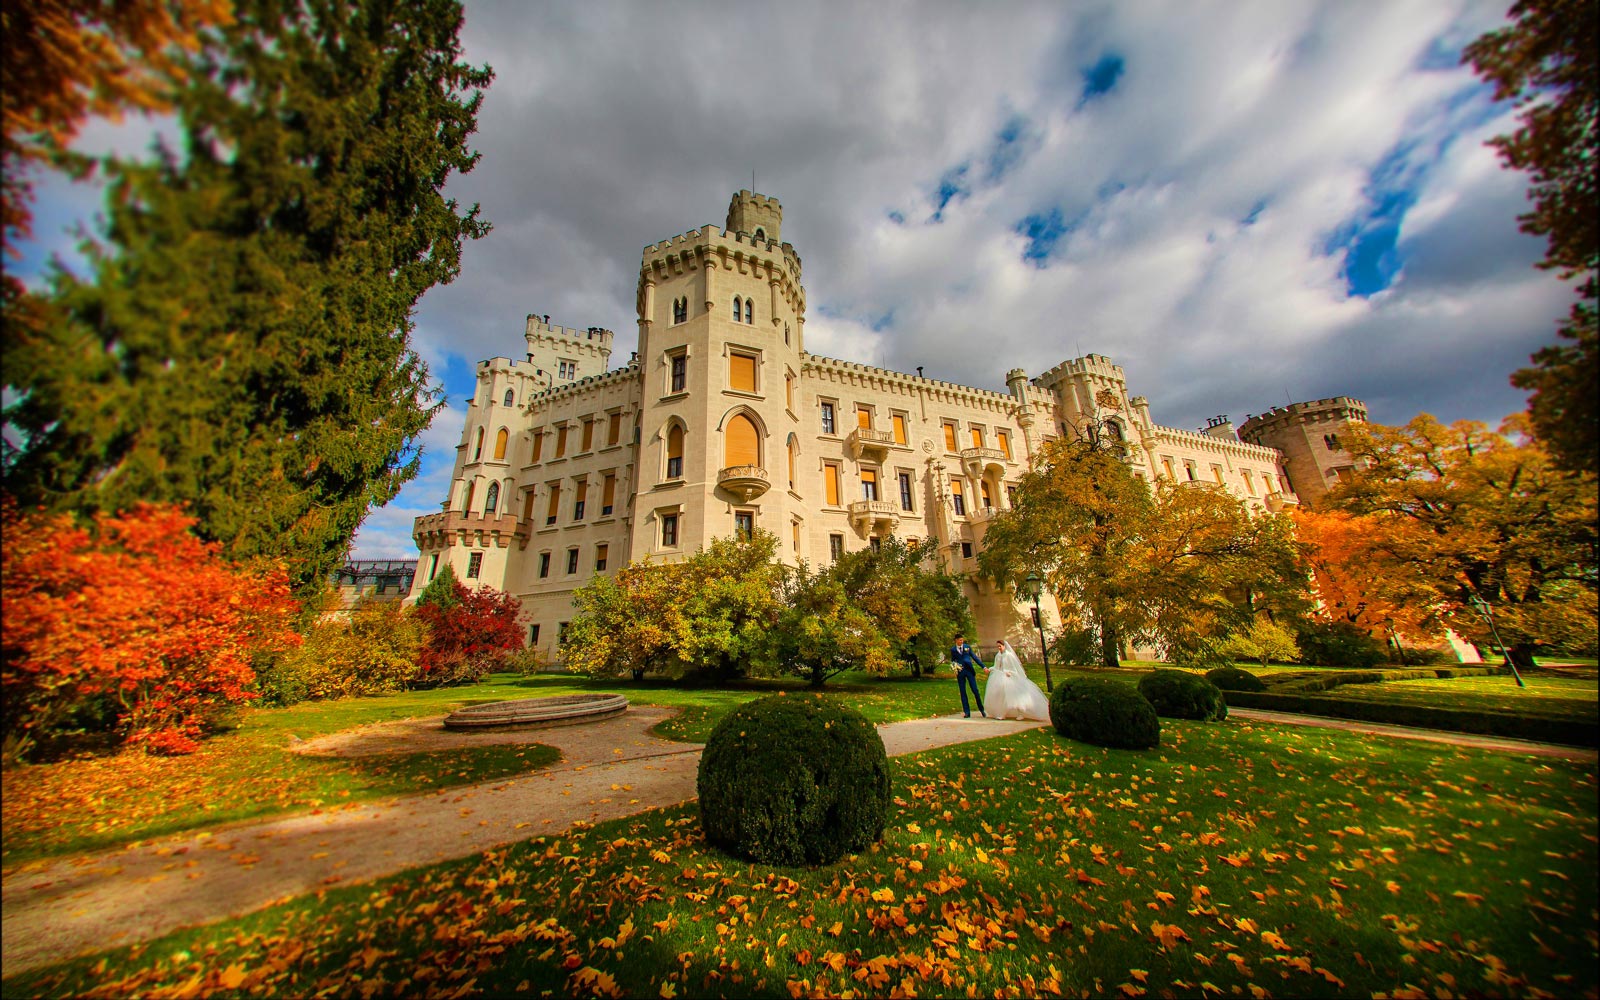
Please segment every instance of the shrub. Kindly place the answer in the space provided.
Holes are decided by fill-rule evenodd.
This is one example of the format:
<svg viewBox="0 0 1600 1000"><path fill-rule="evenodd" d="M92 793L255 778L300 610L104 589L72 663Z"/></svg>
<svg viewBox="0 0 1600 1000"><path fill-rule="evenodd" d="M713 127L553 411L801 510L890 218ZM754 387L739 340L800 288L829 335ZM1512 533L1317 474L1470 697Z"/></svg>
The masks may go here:
<svg viewBox="0 0 1600 1000"><path fill-rule="evenodd" d="M161 753L187 753L224 706L253 698L253 662L299 642L290 625L298 606L290 596L286 573L278 567L232 565L221 558L217 544L203 542L190 532L196 522L178 507L143 504L124 514L98 514L88 528L65 516L3 510L3 703L7 753L21 755L35 740L51 738L73 724L107 727L114 738Z"/></svg>
<svg viewBox="0 0 1600 1000"><path fill-rule="evenodd" d="M818 696L791 697L778 695L747 703L724 718L707 740L697 776L702 826L709 842L732 853L765 864L800 865L829 864L848 854L861 851L880 837L890 809L890 778L885 747L873 726L858 712Z"/></svg>
<svg viewBox="0 0 1600 1000"><path fill-rule="evenodd" d="M415 688L428 688L476 683L490 672L502 669L508 656L524 648L523 630L519 624L521 605L516 597L486 586L471 590L453 580L447 596L417 604L414 613L428 627L429 635L408 685Z"/></svg>
<svg viewBox="0 0 1600 1000"><path fill-rule="evenodd" d="M1219 651L1230 661L1247 660L1265 666L1271 661L1283 663L1294 662L1302 653L1291 633L1275 623L1262 619L1251 622L1249 628L1231 635L1220 644Z"/></svg>
<svg viewBox="0 0 1600 1000"><path fill-rule="evenodd" d="M305 698L323 699L391 693L404 689L417 673L419 659L429 639L428 627L419 616L403 608L398 602L364 602L357 605L348 615L336 613L322 619L309 629L301 648L288 656L275 673L276 687L297 681L303 688Z"/></svg>
<svg viewBox="0 0 1600 1000"><path fill-rule="evenodd" d="M1122 682L1101 678L1070 678L1057 685L1050 699L1050 718L1058 733L1069 738L1105 747L1136 749L1152 748L1159 745L1160 722L1154 709L1146 698L1135 689Z"/></svg>
<svg viewBox="0 0 1600 1000"><path fill-rule="evenodd" d="M1402 666L1423 666L1439 664L1453 664L1459 662L1452 651L1445 649L1419 648L1402 648L1395 658Z"/></svg>
<svg viewBox="0 0 1600 1000"><path fill-rule="evenodd" d="M1205 679L1225 691L1260 691L1266 688L1260 677L1246 670L1232 666L1217 668L1206 672Z"/></svg>
<svg viewBox="0 0 1600 1000"><path fill-rule="evenodd" d="M1299 662L1311 665L1363 668L1372 668L1385 657L1384 645L1373 639L1360 629L1343 622L1319 623L1303 625L1296 638L1301 651Z"/></svg>
<svg viewBox="0 0 1600 1000"><path fill-rule="evenodd" d="M1138 684L1138 690L1151 704L1159 716L1206 721L1219 721L1227 717L1227 705L1220 688L1205 677L1183 671L1159 669L1144 677Z"/></svg>

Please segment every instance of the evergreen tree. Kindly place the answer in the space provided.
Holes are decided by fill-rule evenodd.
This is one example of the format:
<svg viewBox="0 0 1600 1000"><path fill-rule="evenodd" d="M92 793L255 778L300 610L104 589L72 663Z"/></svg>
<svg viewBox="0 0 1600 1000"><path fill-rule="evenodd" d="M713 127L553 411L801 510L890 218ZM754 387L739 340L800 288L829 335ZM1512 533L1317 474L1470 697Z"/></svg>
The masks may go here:
<svg viewBox="0 0 1600 1000"><path fill-rule="evenodd" d="M417 607L436 605L445 610L449 610L461 603L461 596L465 591L465 587L458 583L452 567L446 564L425 587L419 595L416 603Z"/></svg>
<svg viewBox="0 0 1600 1000"><path fill-rule="evenodd" d="M184 80L171 95L185 139L182 153L162 147L152 163L110 162L104 243L89 246L91 275L55 274L49 292L27 304L47 317L12 331L3 382L23 391L5 415L22 442L5 456L7 486L27 504L82 511L123 509L136 500L186 500L205 537L219 541L233 559L266 556L286 562L300 591L333 571L370 508L388 502L419 469L415 440L440 406L424 365L409 344L412 310L422 293L459 273L461 242L489 231L475 206L465 212L440 192L452 172L471 170L477 156L465 146L491 72L459 62L460 5L452 0L243 0L232 23L208 32L203 50L183 60Z"/></svg>

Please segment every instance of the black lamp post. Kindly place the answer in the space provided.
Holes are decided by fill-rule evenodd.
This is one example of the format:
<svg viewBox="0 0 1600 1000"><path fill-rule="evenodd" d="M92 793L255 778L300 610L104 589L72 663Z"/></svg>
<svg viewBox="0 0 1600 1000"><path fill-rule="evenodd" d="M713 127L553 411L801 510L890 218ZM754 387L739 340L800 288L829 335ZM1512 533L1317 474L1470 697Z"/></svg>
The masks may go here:
<svg viewBox="0 0 1600 1000"><path fill-rule="evenodd" d="M1522 688L1526 686L1509 652L1500 638L1494 625L1489 604L1478 594L1474 591L1469 598L1469 604L1485 618L1495 642L1499 647L1505 663L1511 670L1518 686Z"/></svg>
<svg viewBox="0 0 1600 1000"><path fill-rule="evenodd" d="M1034 615L1035 623L1038 629L1041 643L1041 655L1047 683L1047 694L1053 692L1053 685L1048 662L1048 648L1045 637L1040 604L1040 595L1042 588L1042 579L1035 573L1031 571L1026 580L1031 587L1034 607Z"/></svg>

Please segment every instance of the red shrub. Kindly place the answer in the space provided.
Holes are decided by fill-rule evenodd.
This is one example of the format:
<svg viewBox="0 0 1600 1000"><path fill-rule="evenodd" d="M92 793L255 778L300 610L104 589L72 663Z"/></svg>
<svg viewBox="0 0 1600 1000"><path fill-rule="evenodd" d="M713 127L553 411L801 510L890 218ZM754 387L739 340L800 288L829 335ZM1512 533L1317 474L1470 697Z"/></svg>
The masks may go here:
<svg viewBox="0 0 1600 1000"><path fill-rule="evenodd" d="M203 542L190 533L195 521L176 507L142 504L121 515L98 515L87 529L67 515L20 514L8 502L3 513L3 664L4 726L8 754L15 754L98 702L114 710L113 732L128 742L161 753L191 753L207 714L254 697L252 656L288 648L300 640L290 626L296 609L283 568L239 567L220 559L217 545Z"/></svg>
<svg viewBox="0 0 1600 1000"><path fill-rule="evenodd" d="M502 666L508 655L525 647L519 620L521 604L514 596L486 587L471 590L455 581L454 601L419 603L414 612L429 625L429 639L418 664L418 673L411 686L424 688L476 682L489 672Z"/></svg>

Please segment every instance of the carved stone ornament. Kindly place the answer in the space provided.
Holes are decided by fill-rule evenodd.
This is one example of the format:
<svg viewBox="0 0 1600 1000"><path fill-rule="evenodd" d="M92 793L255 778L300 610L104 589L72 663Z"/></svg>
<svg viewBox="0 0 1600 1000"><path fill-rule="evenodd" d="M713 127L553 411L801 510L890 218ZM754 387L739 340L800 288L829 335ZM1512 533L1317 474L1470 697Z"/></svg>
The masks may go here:
<svg viewBox="0 0 1600 1000"><path fill-rule="evenodd" d="M934 451L934 447L933 442L926 440L922 442L921 448L924 452L930 454Z"/></svg>

